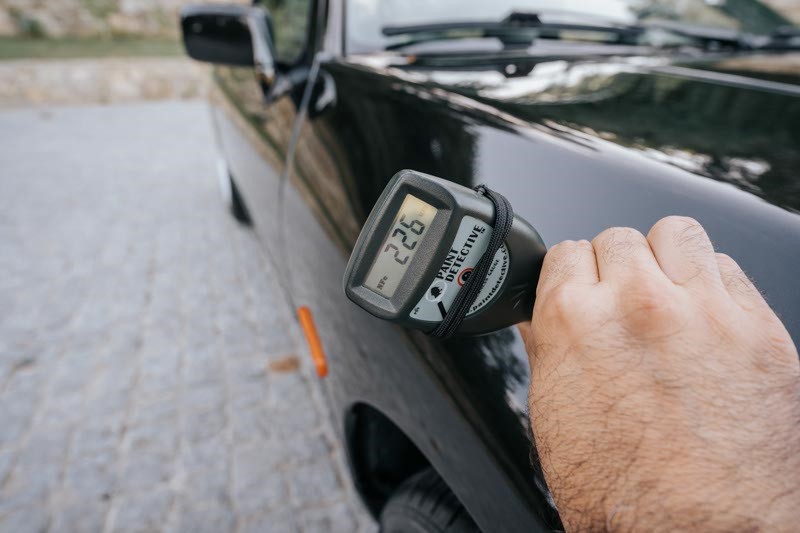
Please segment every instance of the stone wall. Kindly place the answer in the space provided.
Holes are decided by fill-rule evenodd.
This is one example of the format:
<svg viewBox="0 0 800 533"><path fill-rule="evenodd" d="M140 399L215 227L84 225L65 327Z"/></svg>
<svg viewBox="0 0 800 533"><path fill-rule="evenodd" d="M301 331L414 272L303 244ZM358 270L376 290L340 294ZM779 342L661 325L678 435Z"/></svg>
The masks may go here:
<svg viewBox="0 0 800 533"><path fill-rule="evenodd" d="M45 60L20 60L0 62L0 108L48 105L113 104L153 100L168 100L205 98L208 94L210 77L208 66L182 58L107 58L101 59Z"/></svg>
<svg viewBox="0 0 800 533"><path fill-rule="evenodd" d="M169 38L176 38L178 34L177 16L182 6L187 4L211 3L215 0L0 0L0 36L23 35L53 37L139 36ZM217 3L233 3L232 0L216 0Z"/></svg>

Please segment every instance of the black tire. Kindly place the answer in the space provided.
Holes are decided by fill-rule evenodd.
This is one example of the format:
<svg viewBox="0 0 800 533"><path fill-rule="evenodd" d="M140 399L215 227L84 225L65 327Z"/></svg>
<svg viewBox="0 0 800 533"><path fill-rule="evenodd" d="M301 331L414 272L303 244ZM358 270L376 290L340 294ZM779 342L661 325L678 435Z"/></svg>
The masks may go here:
<svg viewBox="0 0 800 533"><path fill-rule="evenodd" d="M251 225L251 220L249 214L239 191L233 179L229 177L231 184L231 193L230 210L235 219L239 222L245 225Z"/></svg>
<svg viewBox="0 0 800 533"><path fill-rule="evenodd" d="M244 225L250 225L251 220L243 199L229 170L228 164L222 156L218 156L217 161L217 175L220 195L224 204L236 220Z"/></svg>
<svg viewBox="0 0 800 533"><path fill-rule="evenodd" d="M380 533L480 533L479 529L467 512L449 488L433 469L425 469L409 478L395 490L382 510L380 517Z"/></svg>

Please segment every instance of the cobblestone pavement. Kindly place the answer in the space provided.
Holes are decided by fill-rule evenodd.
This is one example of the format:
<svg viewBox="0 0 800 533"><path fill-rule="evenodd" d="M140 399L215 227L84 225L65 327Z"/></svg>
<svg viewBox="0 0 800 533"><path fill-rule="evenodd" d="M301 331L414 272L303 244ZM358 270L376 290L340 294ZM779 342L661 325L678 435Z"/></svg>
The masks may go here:
<svg viewBox="0 0 800 533"><path fill-rule="evenodd" d="M29 109L0 112L0 530L17 533L45 531L361 531L374 529L353 493L320 390L287 306L273 280L272 270L252 232L237 226L226 214L217 196L209 112L202 102L172 102L108 107Z"/></svg>

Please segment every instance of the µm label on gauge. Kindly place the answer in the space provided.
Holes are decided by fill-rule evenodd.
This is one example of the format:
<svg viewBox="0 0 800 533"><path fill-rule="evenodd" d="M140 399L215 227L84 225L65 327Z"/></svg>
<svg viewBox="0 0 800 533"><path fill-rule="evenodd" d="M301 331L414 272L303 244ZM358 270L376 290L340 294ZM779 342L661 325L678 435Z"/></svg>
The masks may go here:
<svg viewBox="0 0 800 533"><path fill-rule="evenodd" d="M465 216L462 220L455 238L449 251L435 278L411 313L412 318L439 323L449 310L459 291L466 282L489 244L492 230L490 225L474 217ZM495 254L485 282L467 316L476 312L492 301L498 293L508 273L509 263L509 256L507 248L504 244Z"/></svg>

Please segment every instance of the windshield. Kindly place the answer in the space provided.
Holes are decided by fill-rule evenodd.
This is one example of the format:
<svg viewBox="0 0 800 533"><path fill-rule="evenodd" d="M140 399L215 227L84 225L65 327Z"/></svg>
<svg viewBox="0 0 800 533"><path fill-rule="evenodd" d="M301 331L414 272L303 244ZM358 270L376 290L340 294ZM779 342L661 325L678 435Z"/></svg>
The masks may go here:
<svg viewBox="0 0 800 533"><path fill-rule="evenodd" d="M751 0L482 0L349 0L347 8L348 49L355 53L385 49L390 41L382 30L388 26L400 26L459 21L500 21L513 12L535 13L541 15L577 17L584 21L590 20L620 25L630 25L652 22L673 22L764 35L770 34L780 27L791 24L791 18L800 15L795 0L771 0L764 2Z"/></svg>

